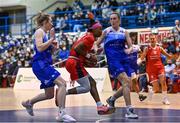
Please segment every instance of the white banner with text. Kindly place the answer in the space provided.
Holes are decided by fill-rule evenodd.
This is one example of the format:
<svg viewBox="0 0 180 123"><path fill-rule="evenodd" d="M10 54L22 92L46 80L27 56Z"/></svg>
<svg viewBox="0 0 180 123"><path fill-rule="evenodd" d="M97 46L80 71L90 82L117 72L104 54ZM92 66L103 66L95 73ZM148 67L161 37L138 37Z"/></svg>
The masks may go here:
<svg viewBox="0 0 180 123"><path fill-rule="evenodd" d="M33 73L32 70L32 68L20 68L17 75L14 87L14 89L40 89L40 82ZM97 83L97 88L99 92L106 91L112 91L112 88L109 76L108 69L106 68L86 68L86 69L90 75L94 78ZM68 72L67 72L65 68L57 68L57 69L61 74L62 77L67 81L71 81L70 80L70 76ZM70 88L70 83L68 82L67 83L67 89L72 88L71 86ZM75 87L79 85L76 81L75 83Z"/></svg>

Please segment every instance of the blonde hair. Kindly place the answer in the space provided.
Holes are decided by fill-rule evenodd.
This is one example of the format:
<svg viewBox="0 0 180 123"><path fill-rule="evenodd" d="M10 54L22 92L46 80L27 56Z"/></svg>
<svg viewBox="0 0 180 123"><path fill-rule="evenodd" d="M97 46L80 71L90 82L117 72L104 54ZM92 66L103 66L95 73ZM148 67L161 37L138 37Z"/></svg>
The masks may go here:
<svg viewBox="0 0 180 123"><path fill-rule="evenodd" d="M50 15L45 13L39 12L37 15L36 19L36 23L38 27L42 26L44 21L49 21L49 19L51 16Z"/></svg>

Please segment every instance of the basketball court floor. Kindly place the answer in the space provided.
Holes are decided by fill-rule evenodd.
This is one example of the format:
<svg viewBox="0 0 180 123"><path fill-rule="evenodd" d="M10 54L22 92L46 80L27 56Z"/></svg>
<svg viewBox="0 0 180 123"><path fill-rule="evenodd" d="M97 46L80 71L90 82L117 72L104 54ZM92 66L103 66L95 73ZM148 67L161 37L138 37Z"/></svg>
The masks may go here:
<svg viewBox="0 0 180 123"><path fill-rule="evenodd" d="M101 123L120 122L180 122L180 94L169 94L169 99L172 103L169 105L163 105L162 103L161 94L155 94L151 102L147 100L140 102L136 93L131 93L132 99L132 103L135 108L135 112L139 115L139 119L127 119L124 117L125 113L125 104L123 98L118 99L116 102L116 108L117 106L116 112L110 115L105 115L101 116L97 114L96 110L96 106L94 101L88 92L87 94L75 95L71 96L67 96L66 103L66 109L67 113L71 115L77 119L77 122L91 122L98 123L103 122ZM29 116L26 111L21 105L21 101L25 100L34 96L41 92L37 90L14 90L11 88L7 88L5 89L0 89L0 122L56 122L55 118L57 114L57 107L55 106L54 99L46 101L41 102L34 105L34 110L35 116ZM115 92L109 91L111 92L104 92L99 94L103 103L105 103L105 100Z"/></svg>

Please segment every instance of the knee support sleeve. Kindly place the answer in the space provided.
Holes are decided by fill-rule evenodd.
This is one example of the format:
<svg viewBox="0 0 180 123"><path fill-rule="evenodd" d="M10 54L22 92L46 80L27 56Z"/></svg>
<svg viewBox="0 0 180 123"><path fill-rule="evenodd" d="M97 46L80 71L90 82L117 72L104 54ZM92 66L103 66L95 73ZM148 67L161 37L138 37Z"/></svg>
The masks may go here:
<svg viewBox="0 0 180 123"><path fill-rule="evenodd" d="M88 77L89 76L86 76L76 81L81 85L76 88L77 90L78 95L80 93L84 93L89 92L91 87L90 84Z"/></svg>

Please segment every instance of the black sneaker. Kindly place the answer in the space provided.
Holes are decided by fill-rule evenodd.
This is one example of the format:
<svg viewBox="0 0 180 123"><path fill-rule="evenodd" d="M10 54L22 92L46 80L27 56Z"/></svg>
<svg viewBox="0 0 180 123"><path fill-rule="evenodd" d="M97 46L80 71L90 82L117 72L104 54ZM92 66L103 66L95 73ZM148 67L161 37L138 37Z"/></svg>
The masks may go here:
<svg viewBox="0 0 180 123"><path fill-rule="evenodd" d="M111 98L113 96L110 96L106 101L109 105L111 107L115 107L115 101L112 101Z"/></svg>
<svg viewBox="0 0 180 123"><path fill-rule="evenodd" d="M139 94L139 100L141 101L143 101L148 97L141 94Z"/></svg>

